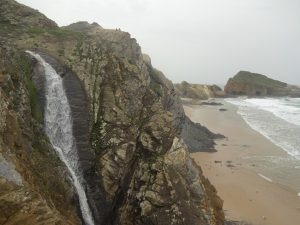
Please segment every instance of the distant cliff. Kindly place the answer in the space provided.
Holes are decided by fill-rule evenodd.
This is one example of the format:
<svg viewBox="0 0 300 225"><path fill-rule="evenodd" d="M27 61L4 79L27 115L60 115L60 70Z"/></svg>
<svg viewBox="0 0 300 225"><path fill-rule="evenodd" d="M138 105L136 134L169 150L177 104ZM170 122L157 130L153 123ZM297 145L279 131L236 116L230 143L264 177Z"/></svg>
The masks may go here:
<svg viewBox="0 0 300 225"><path fill-rule="evenodd" d="M44 131L45 93L45 72L42 66L33 58L23 52L28 49L41 55L46 62L50 64L63 79L63 83L71 110L74 137L78 153L79 161L85 181L84 187L96 225L136 225L159 224L220 225L224 223L224 214L222 208L222 201L217 195L215 189L203 175L201 169L195 165L189 155L188 147L196 151L213 147L215 135L199 124L194 124L185 116L180 100L171 82L159 71L152 67L150 57L143 56L140 47L130 34L119 30L104 29L95 23L80 22L61 28L37 11L11 0L1 0L0 11L0 191L0 224L20 224L24 225L41 224L80 224L82 220L77 196L66 167L56 154Z"/></svg>
<svg viewBox="0 0 300 225"><path fill-rule="evenodd" d="M271 79L264 75L249 72L245 71L241 71L234 76L234 77L229 79L224 89L225 92L230 95L237 95L260 96L272 96L276 97L283 96L300 97L300 87L289 85L283 82Z"/></svg>
<svg viewBox="0 0 300 225"><path fill-rule="evenodd" d="M180 97L185 98L190 98L194 99L205 100L209 98L220 97L225 97L225 94L221 88L216 85L212 85L192 84L187 83L189 82L184 81L182 83L174 85L177 92Z"/></svg>

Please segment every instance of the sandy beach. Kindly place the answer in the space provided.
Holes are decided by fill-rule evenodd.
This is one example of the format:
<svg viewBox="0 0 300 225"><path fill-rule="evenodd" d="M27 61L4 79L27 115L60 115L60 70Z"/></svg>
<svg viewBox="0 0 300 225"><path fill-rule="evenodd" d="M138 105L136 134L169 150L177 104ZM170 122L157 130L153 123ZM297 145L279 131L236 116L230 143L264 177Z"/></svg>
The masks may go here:
<svg viewBox="0 0 300 225"><path fill-rule="evenodd" d="M260 164L255 163L255 161L248 160L248 158L259 156L268 156L271 154L280 157L286 157L286 153L259 133L251 129L248 125L237 112L237 107L218 99L217 102L222 102L223 106L187 105L184 106L186 114L195 122L198 122L205 126L215 133L220 133L226 136L227 139L217 140L215 148L218 152L212 153L201 152L192 154L193 159L202 167L204 174L216 188L220 197L224 200L224 208L226 217L232 220L244 221L250 224L257 225L300 225L300 198L296 196L298 192L288 186L269 179L267 175L259 171L263 171ZM224 108L228 111L219 111L220 108Z"/></svg>

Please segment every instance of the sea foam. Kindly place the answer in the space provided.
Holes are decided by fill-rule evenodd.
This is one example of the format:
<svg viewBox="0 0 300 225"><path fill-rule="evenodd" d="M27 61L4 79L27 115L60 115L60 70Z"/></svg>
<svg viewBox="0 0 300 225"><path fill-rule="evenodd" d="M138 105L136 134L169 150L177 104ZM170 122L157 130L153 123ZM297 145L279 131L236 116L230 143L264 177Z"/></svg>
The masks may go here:
<svg viewBox="0 0 300 225"><path fill-rule="evenodd" d="M263 135L276 145L280 147L293 157L300 160L300 125L297 124L300 123L300 99L288 99L290 98L282 99L273 99L269 98L265 99L256 99L238 98L233 99L226 99L226 101L239 107L237 112L238 112L249 126Z"/></svg>
<svg viewBox="0 0 300 225"><path fill-rule="evenodd" d="M271 98L260 98L258 99L252 98L248 99L244 101L251 103L256 106L260 109L268 111L272 113L276 116L292 124L299 125L300 125L300 98L275 98L277 99Z"/></svg>
<svg viewBox="0 0 300 225"><path fill-rule="evenodd" d="M259 173L258 174L259 176L266 180L270 182L274 182L273 181L272 179L265 176Z"/></svg>

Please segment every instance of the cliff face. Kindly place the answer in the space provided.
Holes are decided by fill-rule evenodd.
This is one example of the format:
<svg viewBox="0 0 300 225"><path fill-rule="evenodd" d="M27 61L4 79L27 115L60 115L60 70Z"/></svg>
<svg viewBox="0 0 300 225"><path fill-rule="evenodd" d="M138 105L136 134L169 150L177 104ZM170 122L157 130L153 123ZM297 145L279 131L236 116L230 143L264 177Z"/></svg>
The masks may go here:
<svg viewBox="0 0 300 225"><path fill-rule="evenodd" d="M23 51L29 49L38 53L63 77L63 81L71 108L74 125L73 129L86 182L86 191L96 224L108 225L113 224L223 224L222 202L217 196L215 190L190 158L186 144L193 143L195 148L205 148L213 145L214 134L187 119L171 82L166 79L162 73L153 68L149 60L143 56L136 40L131 38L129 34L116 30L106 30L95 24L78 23L64 28L58 28L54 23L35 11L9 0L4 0L5 4L1 4L0 22L5 31L0 30L1 51L0 78L1 89L0 120L0 171L7 171L15 176L14 181L0 172L0 205L1 209L0 221L23 221L22 224L79 224L78 202L65 167L56 155L43 131L44 89L43 75L44 71L38 63L29 57L25 57ZM196 140L189 140L189 134L192 125L196 131L202 131L203 135ZM18 15L25 14L29 17L21 21ZM19 7L15 18L15 7Z"/></svg>
<svg viewBox="0 0 300 225"><path fill-rule="evenodd" d="M275 80L271 79L266 76L259 74L249 72L245 71L241 71L233 77L229 79L224 89L227 94L234 95L262 96L273 96L277 97L281 96L285 96L300 97L300 88L296 86L289 85L285 83Z"/></svg>
<svg viewBox="0 0 300 225"><path fill-rule="evenodd" d="M172 82L167 79L162 72L152 67L150 57L146 55L143 55L144 61L151 72L149 74L151 78L150 87L158 93L160 94L163 108L173 114L173 125L175 129L177 134L181 137L188 148L191 152L204 151L209 151L214 149L214 139L223 138L222 135L212 133L206 128L197 123L193 123L185 114L180 97L181 97L176 90L176 85L173 85Z"/></svg>
<svg viewBox="0 0 300 225"><path fill-rule="evenodd" d="M68 178L68 173L63 164L55 154L55 152L48 140L45 136L41 125L42 117L42 112L38 106L37 101L36 91L30 78L31 70L30 63L24 53L17 51L16 47L7 42L1 42L0 51L0 224L81 224L76 213L76 207L72 185Z"/></svg>
<svg viewBox="0 0 300 225"><path fill-rule="evenodd" d="M211 85L191 84L187 83L189 82L183 81L182 83L174 85L176 90L180 97L185 98L190 98L194 99L205 100L209 98L221 97L225 97L225 93L223 92L221 88L216 85Z"/></svg>

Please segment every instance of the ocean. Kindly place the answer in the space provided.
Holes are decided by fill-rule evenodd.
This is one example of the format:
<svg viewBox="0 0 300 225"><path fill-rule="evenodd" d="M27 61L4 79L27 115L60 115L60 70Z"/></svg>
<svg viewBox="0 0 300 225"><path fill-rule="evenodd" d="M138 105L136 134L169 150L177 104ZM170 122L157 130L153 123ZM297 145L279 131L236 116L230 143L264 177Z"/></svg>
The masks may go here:
<svg viewBox="0 0 300 225"><path fill-rule="evenodd" d="M271 153L263 156L259 155L253 155L244 158L250 163L254 163L260 166L254 168L257 172L258 175L270 182L276 182L287 186L298 192L298 196L300 196L300 98L252 98L241 97L237 98L229 98L224 100L238 107L237 113L240 114L245 121L250 127L264 136L287 153L280 156Z"/></svg>

